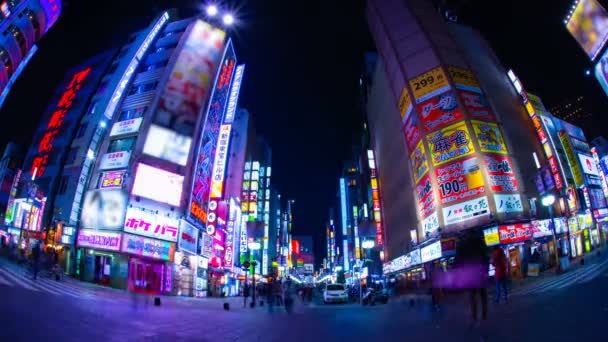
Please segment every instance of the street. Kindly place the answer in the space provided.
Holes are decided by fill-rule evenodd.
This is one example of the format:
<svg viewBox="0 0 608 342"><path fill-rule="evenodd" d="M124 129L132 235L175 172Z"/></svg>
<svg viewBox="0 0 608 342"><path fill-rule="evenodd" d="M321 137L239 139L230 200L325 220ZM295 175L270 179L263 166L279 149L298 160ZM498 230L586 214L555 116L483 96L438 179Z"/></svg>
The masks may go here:
<svg viewBox="0 0 608 342"><path fill-rule="evenodd" d="M593 271L593 276L573 278L567 273L558 277L552 277L535 284L529 290L543 286L552 290L513 295L508 305L494 305L490 298L489 320L480 327L470 330L468 305L463 297L449 298L439 312L431 312L429 298L418 297L413 308L406 298L392 298L388 305L360 306L356 304L336 305L311 304L303 305L297 299L293 314L287 314L282 308L274 307L272 313L267 306L243 309L242 298L221 299L217 298L196 299L192 298L163 297L161 307L153 306L152 297L147 304L144 297L134 297L126 292L103 288L66 279L60 282L45 279L34 281L20 267L4 262L0 263L0 280L2 323L0 338L4 341L60 340L65 341L228 341L285 341L334 340L345 338L351 341L366 341L378 339L429 341L448 338L452 341L477 341L482 336L488 341L543 340L550 338L554 341L596 340L608 318L608 264L604 260L584 268ZM231 303L231 310L225 311L222 307L225 300ZM558 288L565 283L572 285Z"/></svg>

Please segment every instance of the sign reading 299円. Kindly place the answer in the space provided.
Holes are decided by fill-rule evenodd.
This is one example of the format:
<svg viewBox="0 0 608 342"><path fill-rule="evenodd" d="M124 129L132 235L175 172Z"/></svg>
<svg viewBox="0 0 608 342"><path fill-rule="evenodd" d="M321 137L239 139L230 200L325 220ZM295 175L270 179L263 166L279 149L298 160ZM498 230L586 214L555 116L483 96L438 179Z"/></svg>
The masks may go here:
<svg viewBox="0 0 608 342"><path fill-rule="evenodd" d="M473 154L475 152L472 140L468 130L464 122L461 122L442 129L432 134L426 136L430 147L430 152L433 165L441 165L461 157Z"/></svg>

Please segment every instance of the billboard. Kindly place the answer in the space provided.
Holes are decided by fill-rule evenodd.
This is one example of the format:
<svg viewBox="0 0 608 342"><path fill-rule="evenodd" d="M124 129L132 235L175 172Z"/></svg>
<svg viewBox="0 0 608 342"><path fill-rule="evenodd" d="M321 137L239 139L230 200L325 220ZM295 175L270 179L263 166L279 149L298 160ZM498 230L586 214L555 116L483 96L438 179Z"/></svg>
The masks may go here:
<svg viewBox="0 0 608 342"><path fill-rule="evenodd" d="M138 208L128 207L126 214L126 218L124 224L124 231L129 233L175 242L178 238L178 233L179 223L178 219L161 214L157 214L148 210Z"/></svg>
<svg viewBox="0 0 608 342"><path fill-rule="evenodd" d="M490 187L493 192L514 192L518 191L518 183L515 177L512 164L509 157L500 155L484 154L483 159L487 169L488 177L490 183Z"/></svg>
<svg viewBox="0 0 608 342"><path fill-rule="evenodd" d="M138 132L142 122L144 118L138 117L140 118L136 118L117 122L115 122L112 126L110 133L110 137Z"/></svg>
<svg viewBox="0 0 608 342"><path fill-rule="evenodd" d="M413 151L416 146L416 144L420 141L421 137L417 122L417 118L416 114L411 110L406 117L403 128L403 132L406 142L409 151Z"/></svg>
<svg viewBox="0 0 608 342"><path fill-rule="evenodd" d="M478 198L442 208L443 216L445 225L457 224L474 219L490 215L489 205L487 196L483 196Z"/></svg>
<svg viewBox="0 0 608 342"><path fill-rule="evenodd" d="M600 176L599 170L596 163L591 156L584 155L582 154L578 154L578 157L581 163L582 169L585 174L593 175L596 176Z"/></svg>
<svg viewBox="0 0 608 342"><path fill-rule="evenodd" d="M85 195L81 213L80 223L82 228L109 229L122 229L124 222L128 199L126 194L121 189L111 189L107 190L90 190Z"/></svg>
<svg viewBox="0 0 608 342"><path fill-rule="evenodd" d="M101 176L99 187L101 189L105 189L122 188L125 180L126 170L120 171L113 171L103 172Z"/></svg>
<svg viewBox="0 0 608 342"><path fill-rule="evenodd" d="M220 65L207 110L205 119L195 157L194 172L190 197L188 216L190 220L201 225L206 225L210 207L213 167L215 160L217 146L220 134L220 128L226 108L231 82L233 77L236 60L235 52L232 45L231 40L228 40Z"/></svg>
<svg viewBox="0 0 608 342"><path fill-rule="evenodd" d="M130 159L131 153L130 151L121 151L117 152L107 153L102 156L101 161L99 166L99 170L104 170L124 168L128 167Z"/></svg>
<svg viewBox="0 0 608 342"><path fill-rule="evenodd" d="M507 154L508 152L503 138L499 128L496 123L492 123L473 120L472 119L471 123L473 127L474 133L477 139L481 152L488 152L502 154Z"/></svg>
<svg viewBox="0 0 608 342"><path fill-rule="evenodd" d="M140 196L146 198L163 203L169 204L173 206L179 206L181 198L184 177L180 175L157 168L139 162L137 168L134 182L133 184L132 195Z"/></svg>
<svg viewBox="0 0 608 342"><path fill-rule="evenodd" d="M457 201L471 198L485 193L484 183L482 173L477 161L476 157L470 157L442 166L435 168L436 177L439 189L439 197L442 205L448 204Z"/></svg>
<svg viewBox="0 0 608 342"><path fill-rule="evenodd" d="M496 213L504 213L506 214L511 213L519 213L523 212L523 207L520 195L518 194L495 194L494 198L496 206Z"/></svg>
<svg viewBox="0 0 608 342"><path fill-rule="evenodd" d="M565 152L569 166L570 166L571 172L574 179L575 184L577 187L583 185L583 175L581 170L573 148L571 144L568 136L565 130L559 130L559 137Z"/></svg>
<svg viewBox="0 0 608 342"><path fill-rule="evenodd" d="M103 250L118 251L120 250L120 245L122 233L118 232L105 231L101 231L88 229L80 229L78 232L77 242L77 246L81 247L99 249Z"/></svg>
<svg viewBox="0 0 608 342"><path fill-rule="evenodd" d="M192 138L188 136L179 134L170 129L153 124L151 124L143 147L143 153L167 161L183 166L187 164Z"/></svg>
<svg viewBox="0 0 608 342"><path fill-rule="evenodd" d="M175 249L175 244L167 241L152 239L141 236L137 236L128 234L123 234L122 248L122 252L150 258L171 261L173 260Z"/></svg>
<svg viewBox="0 0 608 342"><path fill-rule="evenodd" d="M421 258L421 262L423 263L437 259L441 257L442 256L441 241L437 241L420 249Z"/></svg>
<svg viewBox="0 0 608 342"><path fill-rule="evenodd" d="M463 119L463 114L457 102L455 94L453 91L449 91L421 102L416 106L420 115L425 132L429 133L450 124Z"/></svg>
<svg viewBox="0 0 608 342"><path fill-rule="evenodd" d="M424 236L429 237L434 236L437 231L438 231L439 225L437 210L430 215L423 220L422 222L422 226L424 234Z"/></svg>
<svg viewBox="0 0 608 342"><path fill-rule="evenodd" d="M499 234L501 243L506 244L528 240L532 238L532 231L530 223L519 223L521 224L506 225L502 225L498 227Z"/></svg>
<svg viewBox="0 0 608 342"><path fill-rule="evenodd" d="M416 147L410 155L410 160L412 167L414 178L414 182L416 183L428 172L429 168L428 161L424 149L424 143L420 139Z"/></svg>
<svg viewBox="0 0 608 342"><path fill-rule="evenodd" d="M449 88L448 80L442 68L441 67L437 67L418 76L408 81L412 90L414 98L417 102L425 100Z"/></svg>
<svg viewBox="0 0 608 342"><path fill-rule="evenodd" d="M477 92L481 91L480 90L480 86L478 80L470 70L453 66L448 66L447 69L455 84L458 89L465 89Z"/></svg>
<svg viewBox="0 0 608 342"><path fill-rule="evenodd" d="M464 121L456 124L446 127L432 134L425 136L430 146L430 152L433 165L441 165L461 157L473 154L475 151L471 137Z"/></svg>
<svg viewBox="0 0 608 342"><path fill-rule="evenodd" d="M595 59L597 55L604 45L608 37L608 14L604 8L595 0L580 0L576 2L576 7L567 20L567 28L570 33L584 50L591 60Z"/></svg>
<svg viewBox="0 0 608 342"><path fill-rule="evenodd" d="M432 212L436 209L435 202L433 194L433 189L431 183L430 175L426 175L416 186L415 190L419 209L421 217L425 218Z"/></svg>
<svg viewBox="0 0 608 342"><path fill-rule="evenodd" d="M210 196L213 198L221 198L223 193L224 178L229 151L228 150L230 140L231 126L230 124L223 124L220 129L220 133L218 138L216 154L214 164L212 170L211 192Z"/></svg>
<svg viewBox="0 0 608 342"><path fill-rule="evenodd" d="M179 223L179 228L178 249L181 251L185 251L192 254L197 254L197 246L199 231L193 226L186 221L180 218Z"/></svg>
<svg viewBox="0 0 608 342"><path fill-rule="evenodd" d="M489 104L486 97L483 94L464 90L459 90L459 94L462 102L465 108L469 115L473 119L477 119L487 121L496 121L496 117Z"/></svg>

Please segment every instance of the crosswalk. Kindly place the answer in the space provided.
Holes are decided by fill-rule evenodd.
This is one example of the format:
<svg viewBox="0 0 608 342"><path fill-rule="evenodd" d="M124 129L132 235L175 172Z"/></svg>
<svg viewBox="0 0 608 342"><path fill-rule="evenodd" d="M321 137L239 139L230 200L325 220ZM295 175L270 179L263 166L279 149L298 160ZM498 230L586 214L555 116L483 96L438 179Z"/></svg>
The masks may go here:
<svg viewBox="0 0 608 342"><path fill-rule="evenodd" d="M550 291L559 290L577 284L582 284L590 281L597 277L604 277L608 276L606 273L608 270L608 259L607 259L600 262L580 268L576 270L562 274L562 275L546 279L541 282L528 287L517 289L513 291L511 295L521 295L538 294Z"/></svg>
<svg viewBox="0 0 608 342"><path fill-rule="evenodd" d="M46 277L40 276L34 281L31 272L22 267L10 263L4 260L0 260L0 289L2 286L15 287L19 287L30 291L75 299L96 299L94 300L105 299L112 300L113 297L101 289L88 288L78 281L65 277L60 281Z"/></svg>

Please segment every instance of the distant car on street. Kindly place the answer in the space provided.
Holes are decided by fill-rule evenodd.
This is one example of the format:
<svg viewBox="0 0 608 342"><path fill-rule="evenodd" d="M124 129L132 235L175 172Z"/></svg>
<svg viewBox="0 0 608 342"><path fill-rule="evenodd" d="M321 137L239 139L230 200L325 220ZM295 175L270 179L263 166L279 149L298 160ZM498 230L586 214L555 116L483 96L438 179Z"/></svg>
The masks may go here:
<svg viewBox="0 0 608 342"><path fill-rule="evenodd" d="M348 303L348 290L344 284L328 284L323 294L324 303L339 302Z"/></svg>

